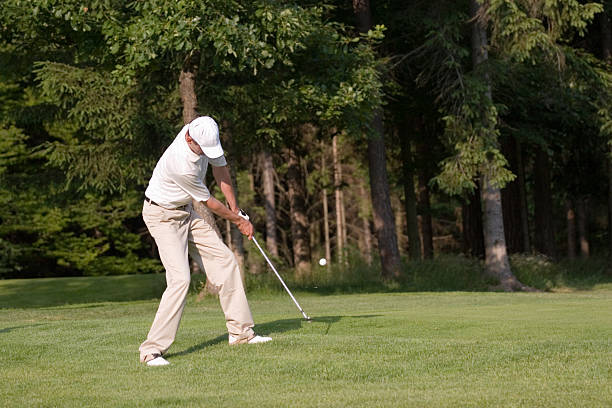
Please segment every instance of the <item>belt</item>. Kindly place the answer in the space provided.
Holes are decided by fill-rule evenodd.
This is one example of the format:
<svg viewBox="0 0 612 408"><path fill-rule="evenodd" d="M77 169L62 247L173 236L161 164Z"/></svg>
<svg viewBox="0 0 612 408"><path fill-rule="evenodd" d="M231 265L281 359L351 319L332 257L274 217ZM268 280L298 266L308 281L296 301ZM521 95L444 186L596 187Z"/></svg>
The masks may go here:
<svg viewBox="0 0 612 408"><path fill-rule="evenodd" d="M145 201L153 205L158 206L162 208L169 209L169 208L164 207L158 204L152 200L145 196ZM171 210L185 210L187 206L188 205L184 205L182 206L170 209Z"/></svg>

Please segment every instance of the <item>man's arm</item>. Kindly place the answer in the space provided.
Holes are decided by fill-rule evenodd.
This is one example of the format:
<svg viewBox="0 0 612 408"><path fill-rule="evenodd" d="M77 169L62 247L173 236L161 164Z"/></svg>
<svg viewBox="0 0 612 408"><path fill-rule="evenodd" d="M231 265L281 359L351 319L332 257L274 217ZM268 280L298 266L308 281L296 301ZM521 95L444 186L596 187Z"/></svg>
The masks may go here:
<svg viewBox="0 0 612 408"><path fill-rule="evenodd" d="M237 206L236 198L234 190L232 186L230 172L228 166L212 166L213 175L216 181L225 197L231 211L237 214L239 210Z"/></svg>
<svg viewBox="0 0 612 408"><path fill-rule="evenodd" d="M212 212L221 217L230 221L236 225L242 234L246 235L249 240L253 237L254 229L250 221L243 218L229 209L212 195L208 200L203 202Z"/></svg>

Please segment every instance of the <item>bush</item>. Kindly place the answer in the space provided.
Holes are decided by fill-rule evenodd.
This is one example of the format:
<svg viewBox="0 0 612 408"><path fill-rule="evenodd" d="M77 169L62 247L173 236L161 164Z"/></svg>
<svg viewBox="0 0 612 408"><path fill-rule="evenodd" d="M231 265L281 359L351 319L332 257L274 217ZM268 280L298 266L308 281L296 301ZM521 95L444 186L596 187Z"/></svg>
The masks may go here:
<svg viewBox="0 0 612 408"><path fill-rule="evenodd" d="M551 290L555 288L571 287L579 289L588 289L598 283L609 282L612 278L609 272L609 267L608 260L604 257L594 256L587 258L578 258L573 260L565 259L555 262L543 255L514 254L510 258L512 269L515 275L521 282L525 284L541 290Z"/></svg>
<svg viewBox="0 0 612 408"><path fill-rule="evenodd" d="M413 290L420 291L476 291L487 290L488 285L483 276L481 262L477 259L470 258L460 255L441 255L432 260L414 261L407 262L404 267L404 274L405 284Z"/></svg>
<svg viewBox="0 0 612 408"><path fill-rule="evenodd" d="M466 291L487 290L487 282L483 280L481 261L474 259L470 259L460 255L446 255L440 256L433 260L417 261L409 261L403 264L401 278L396 281L386 281L382 279L379 260L375 258L369 266L356 249L348 249L346 259L346 265L339 265L334 261L323 267L313 262L311 273L302 279L296 279L293 269L285 269L278 271L290 288L327 293L344 293L394 291ZM266 272L258 275L246 274L247 290L260 292L284 290L268 266Z"/></svg>
<svg viewBox="0 0 612 408"><path fill-rule="evenodd" d="M291 290L302 290L320 293L349 293L411 291L487 291L499 283L491 281L485 277L481 260L460 255L444 254L431 260L405 261L402 267L402 276L396 281L386 281L381 277L380 262L377 258L369 266L356 249L350 249L347 253L345 266L332 262L325 266L320 266L313 261L311 273L300 279L296 278L295 271L281 263L275 265L284 280ZM581 289L587 289L599 283L612 281L606 258L591 257L587 259L567 260L555 262L543 255L514 254L510 256L511 270L522 283L541 290L552 290L556 288L571 287ZM247 291L262 293L273 293L285 290L267 264L260 274L245 273ZM205 278L194 286L201 289Z"/></svg>
<svg viewBox="0 0 612 408"><path fill-rule="evenodd" d="M331 292L348 293L370 291L378 291L389 288L382 280L378 260L373 261L372 265L368 265L355 248L349 248L346 252L345 261L347 265L340 265L332 259L326 266L321 266L313 260L310 272L299 278L296 275L294 270L281 263L277 264L273 261L282 278L290 288L327 293ZM247 290L266 291L284 290L273 271L265 263L264 273L256 274L246 274Z"/></svg>
<svg viewBox="0 0 612 408"><path fill-rule="evenodd" d="M524 284L542 290L550 290L554 287L559 285L562 280L562 272L558 265L552 262L550 258L544 255L538 254L514 254L510 256L510 262L512 270L519 281Z"/></svg>

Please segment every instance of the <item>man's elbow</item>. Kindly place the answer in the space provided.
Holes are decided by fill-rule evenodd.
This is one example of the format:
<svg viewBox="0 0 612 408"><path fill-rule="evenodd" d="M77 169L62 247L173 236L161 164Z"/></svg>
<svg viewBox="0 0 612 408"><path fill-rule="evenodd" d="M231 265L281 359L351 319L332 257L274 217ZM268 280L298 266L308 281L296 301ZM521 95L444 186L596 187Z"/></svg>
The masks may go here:
<svg viewBox="0 0 612 408"><path fill-rule="evenodd" d="M210 209L211 209L215 208L216 204L217 202L218 204L218 200L217 200L212 196L210 196L205 200L200 201L207 207Z"/></svg>

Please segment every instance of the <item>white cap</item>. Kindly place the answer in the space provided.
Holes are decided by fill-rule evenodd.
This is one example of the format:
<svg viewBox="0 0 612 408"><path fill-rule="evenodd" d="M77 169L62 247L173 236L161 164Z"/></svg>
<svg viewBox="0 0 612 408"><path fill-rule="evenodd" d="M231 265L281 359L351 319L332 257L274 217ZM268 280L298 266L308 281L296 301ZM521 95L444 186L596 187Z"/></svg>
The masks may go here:
<svg viewBox="0 0 612 408"><path fill-rule="evenodd" d="M224 152L220 142L218 127L217 123L211 117L205 116L194 119L188 126L188 130L190 137L198 143L205 155L212 159L223 156Z"/></svg>

